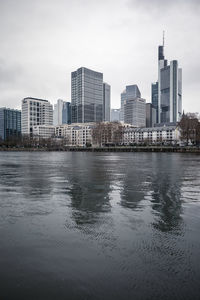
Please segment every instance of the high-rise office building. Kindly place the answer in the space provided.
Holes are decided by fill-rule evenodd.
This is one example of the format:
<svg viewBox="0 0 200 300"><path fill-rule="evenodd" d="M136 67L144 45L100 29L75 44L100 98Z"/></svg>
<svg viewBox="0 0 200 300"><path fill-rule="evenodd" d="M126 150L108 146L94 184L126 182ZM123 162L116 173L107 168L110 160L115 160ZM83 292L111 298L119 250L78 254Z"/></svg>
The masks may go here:
<svg viewBox="0 0 200 300"><path fill-rule="evenodd" d="M64 102L63 104L62 117L62 121L63 123L61 124L71 124L71 103L69 102Z"/></svg>
<svg viewBox="0 0 200 300"><path fill-rule="evenodd" d="M115 121L119 122L120 120L120 109L111 109L111 122L115 122Z"/></svg>
<svg viewBox="0 0 200 300"><path fill-rule="evenodd" d="M54 105L53 118L53 123L55 126L65 124L71 124L71 104L70 102L66 102L61 99L58 99L56 104Z"/></svg>
<svg viewBox="0 0 200 300"><path fill-rule="evenodd" d="M19 137L21 134L21 111L13 109L9 109L4 107L2 108L0 108L0 139L5 140L10 139L8 138Z"/></svg>
<svg viewBox="0 0 200 300"><path fill-rule="evenodd" d="M120 121L124 122L124 105L126 98L126 90L124 90L121 94L121 101L120 116Z"/></svg>
<svg viewBox="0 0 200 300"><path fill-rule="evenodd" d="M169 65L165 58L164 53L164 39L163 41L163 45L158 47L158 123L162 123L177 122L180 120L182 113L182 70L178 66L178 61L176 60L171 61Z"/></svg>
<svg viewBox="0 0 200 300"><path fill-rule="evenodd" d="M156 118L156 112L157 112L155 107L151 104L153 103L146 103L146 126L147 128L151 127L155 127L153 126L157 123Z"/></svg>
<svg viewBox="0 0 200 300"><path fill-rule="evenodd" d="M33 126L42 125L53 125L53 107L48 100L39 99L37 98L27 97L22 100L22 117L21 115L22 123L22 134L32 134L33 130Z"/></svg>
<svg viewBox="0 0 200 300"><path fill-rule="evenodd" d="M54 104L53 115L53 125L61 125L62 123L62 114L63 104L63 100L59 99L58 99L56 104Z"/></svg>
<svg viewBox="0 0 200 300"><path fill-rule="evenodd" d="M83 67L82 67L77 70L71 73L71 97L72 119L72 123L98 122L103 121L103 74Z"/></svg>
<svg viewBox="0 0 200 300"><path fill-rule="evenodd" d="M146 125L146 100L141 98L135 98L131 99L131 98L127 100L126 100L124 104L124 122L128 124L130 124L136 127L145 127Z"/></svg>
<svg viewBox="0 0 200 300"><path fill-rule="evenodd" d="M130 99L141 98L141 94L139 89L137 85L127 85L125 90L121 93L121 121L124 121L124 105L126 101Z"/></svg>
<svg viewBox="0 0 200 300"><path fill-rule="evenodd" d="M110 122L110 113L111 115L110 108L110 89L111 91L110 85L106 84L108 83L103 83L103 121L107 121Z"/></svg>
<svg viewBox="0 0 200 300"><path fill-rule="evenodd" d="M156 123L158 123L158 82L154 83L152 83L151 88L151 102L153 106L156 110Z"/></svg>

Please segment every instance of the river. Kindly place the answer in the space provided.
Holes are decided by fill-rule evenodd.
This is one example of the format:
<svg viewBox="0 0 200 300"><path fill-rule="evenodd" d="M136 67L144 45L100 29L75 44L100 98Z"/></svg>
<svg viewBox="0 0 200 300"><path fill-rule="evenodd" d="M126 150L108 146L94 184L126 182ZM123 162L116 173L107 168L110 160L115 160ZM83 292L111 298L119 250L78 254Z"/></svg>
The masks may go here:
<svg viewBox="0 0 200 300"><path fill-rule="evenodd" d="M200 156L193 154L167 153L105 153L63 152L0 152L0 293L1 299L26 299L30 300L59 299L116 299L146 299L160 300L167 299L200 299Z"/></svg>

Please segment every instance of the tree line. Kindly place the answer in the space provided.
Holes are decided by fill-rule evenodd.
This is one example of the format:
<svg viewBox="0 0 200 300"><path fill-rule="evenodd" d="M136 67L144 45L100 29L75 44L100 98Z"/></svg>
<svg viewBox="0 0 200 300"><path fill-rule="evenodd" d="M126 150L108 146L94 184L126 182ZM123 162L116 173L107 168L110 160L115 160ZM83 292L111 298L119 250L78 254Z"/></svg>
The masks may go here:
<svg viewBox="0 0 200 300"><path fill-rule="evenodd" d="M119 122L101 122L97 123L92 132L92 145L99 147L123 145L123 137L124 129L123 125ZM64 138L57 140L54 137L46 139L37 137L35 138L27 135L19 136L11 136L5 140L0 139L0 147L5 147L12 148L10 147L37 148L56 148L60 147L69 146L69 137ZM186 145L200 145L200 119L198 114L188 113L186 115L184 112L178 126L180 133L180 140ZM147 144L151 142L149 141Z"/></svg>

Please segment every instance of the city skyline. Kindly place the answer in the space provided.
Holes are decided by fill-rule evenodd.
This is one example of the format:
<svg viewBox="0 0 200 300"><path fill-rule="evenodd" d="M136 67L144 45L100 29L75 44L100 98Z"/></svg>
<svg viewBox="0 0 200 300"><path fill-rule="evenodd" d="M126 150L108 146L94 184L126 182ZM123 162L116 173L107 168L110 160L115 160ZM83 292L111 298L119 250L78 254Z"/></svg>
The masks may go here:
<svg viewBox="0 0 200 300"><path fill-rule="evenodd" d="M120 95L125 85L136 84L140 87L143 96L149 103L151 99L151 83L157 80L157 48L162 42L162 30L166 30L166 41L165 54L168 59L177 59L183 70L183 107L186 112L199 112L200 108L198 87L199 73L198 47L200 40L198 35L199 21L198 14L200 7L199 1L175 1L169 1L165 4L155 0L150 3L146 1L120 1L116 3L111 0L101 2L93 1L84 1L84 8L79 1L60 1L58 5L52 1L18 1L17 6L13 0L2 0L0 4L0 17L2 43L0 59L0 73L1 77L0 92L1 106L20 108L21 99L28 96L49 99L54 105L59 98L71 102L71 83L70 79L71 71L82 66L104 73L104 80L110 84L112 89L111 104L112 109L120 107ZM78 14L79 20L74 25L73 18ZM136 26L139 20L140 27ZM195 35L195 44L193 41Z"/></svg>

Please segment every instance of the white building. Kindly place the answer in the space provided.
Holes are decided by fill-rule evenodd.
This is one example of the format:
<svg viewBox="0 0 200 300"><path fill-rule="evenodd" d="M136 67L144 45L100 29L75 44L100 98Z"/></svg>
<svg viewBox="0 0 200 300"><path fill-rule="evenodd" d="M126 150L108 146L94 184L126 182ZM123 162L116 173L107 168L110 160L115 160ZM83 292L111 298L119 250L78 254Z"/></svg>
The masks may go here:
<svg viewBox="0 0 200 300"><path fill-rule="evenodd" d="M136 144L140 144L144 143L153 144L163 143L168 144L175 144L179 142L180 140L180 134L179 130L177 126L165 126L161 127L144 128L140 128L126 127L124 130L124 135L123 140L125 145Z"/></svg>
<svg viewBox="0 0 200 300"><path fill-rule="evenodd" d="M65 139L66 140L66 144L70 146L86 146L86 144L91 144L92 142L92 129L94 128L95 124L96 123L76 123L74 124L68 125L56 126L56 137L61 137Z"/></svg>
<svg viewBox="0 0 200 300"><path fill-rule="evenodd" d="M59 99L58 99L56 104L54 104L53 119L53 125L61 125L62 123L62 116L63 104L63 100Z"/></svg>
<svg viewBox="0 0 200 300"><path fill-rule="evenodd" d="M82 147L92 143L92 129L94 128L95 124L96 123L77 123L75 124L70 124L72 125L65 124L58 126L52 126L42 125L34 126L33 129L33 133L34 137L39 138L47 139L50 138L55 138L64 139L67 146L80 146Z"/></svg>
<svg viewBox="0 0 200 300"><path fill-rule="evenodd" d="M58 126L56 125L69 124L71 123L71 103L69 102L63 101L62 99L58 99L56 104L54 105L53 118L53 125Z"/></svg>
<svg viewBox="0 0 200 300"><path fill-rule="evenodd" d="M49 101L47 100L40 99L28 97L22 100L22 112L21 116L22 128L22 134L32 134L33 132L33 128L34 126L43 125L53 125L53 108Z"/></svg>
<svg viewBox="0 0 200 300"><path fill-rule="evenodd" d="M47 126L49 125L36 125L38 126L33 126L33 136L36 137L44 139L54 138L55 136L56 130L55 126L51 125Z"/></svg>

